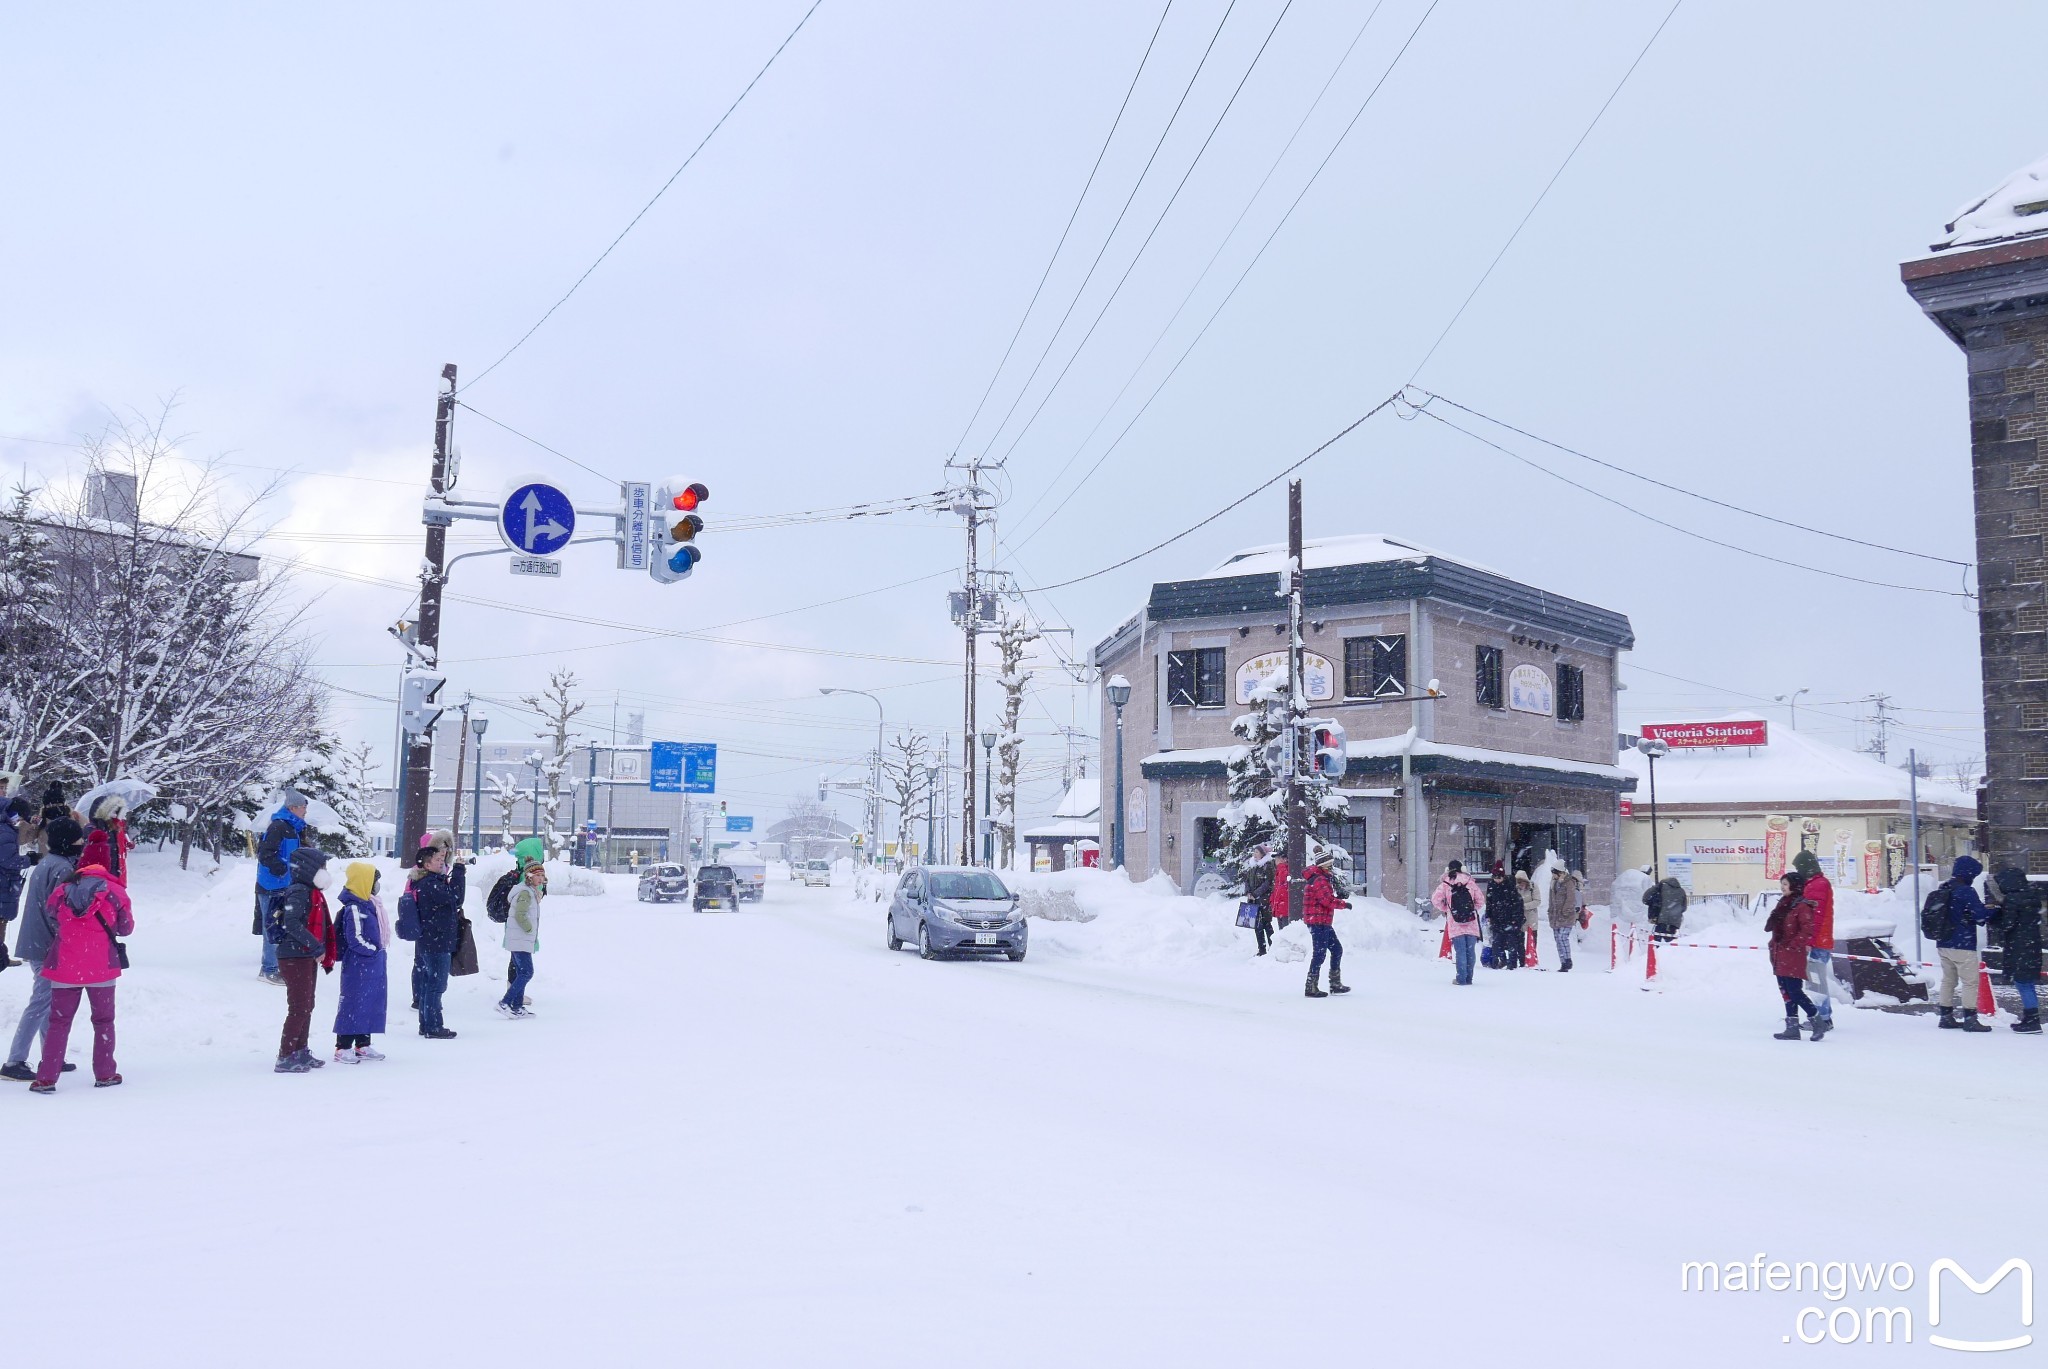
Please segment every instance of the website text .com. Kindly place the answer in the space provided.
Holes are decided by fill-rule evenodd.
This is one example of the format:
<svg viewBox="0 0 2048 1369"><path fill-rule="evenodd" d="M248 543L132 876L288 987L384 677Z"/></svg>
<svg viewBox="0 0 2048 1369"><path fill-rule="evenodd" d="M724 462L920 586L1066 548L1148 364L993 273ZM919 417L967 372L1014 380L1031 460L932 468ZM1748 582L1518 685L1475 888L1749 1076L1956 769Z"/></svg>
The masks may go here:
<svg viewBox="0 0 2048 1369"><path fill-rule="evenodd" d="M1927 1343L1941 1348L1980 1353L2020 1349L2032 1344L2033 1294L2031 1265L2023 1259L2009 1259L1981 1281L1954 1259L1932 1260L1924 1277L1907 1261L1782 1261L1760 1251L1747 1262L1686 1261L1680 1264L1680 1291L1703 1293L1812 1293L1831 1306L1807 1305L1794 1314L1793 1329L1780 1340L1808 1344L1913 1343L1915 1329L1914 1310L1896 1297L1925 1287ZM1944 1275L1974 1294L1989 1294L2014 1273L2017 1277L2016 1334L1989 1338L1962 1338L1940 1334Z"/></svg>

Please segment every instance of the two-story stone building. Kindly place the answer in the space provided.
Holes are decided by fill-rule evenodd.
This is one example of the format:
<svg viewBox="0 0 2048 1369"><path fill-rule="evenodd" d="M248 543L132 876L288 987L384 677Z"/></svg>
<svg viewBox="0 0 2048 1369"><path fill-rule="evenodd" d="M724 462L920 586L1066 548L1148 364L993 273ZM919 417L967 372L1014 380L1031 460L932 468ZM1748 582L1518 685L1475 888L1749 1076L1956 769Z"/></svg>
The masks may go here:
<svg viewBox="0 0 2048 1369"><path fill-rule="evenodd" d="M1348 733L1347 818L1323 825L1321 835L1351 852L1354 881L1367 891L1404 904L1426 898L1447 859L1479 865L1556 850L1589 877L1588 898L1604 899L1617 867L1619 798L1636 783L1617 763L1617 655L1634 644L1625 615L1530 587L1503 575L1394 538L1358 535L1312 540L1305 545L1306 672L1311 712L1338 719ZM1125 860L1134 879L1162 870L1185 890L1214 879L1232 727L1261 676L1285 665L1284 547L1241 551L1204 576L1154 585L1146 606L1093 649L1102 679L1122 674L1133 686L1125 712L1125 773L1115 775L1115 711L1104 701L1105 832L1115 823L1114 795L1125 793ZM1419 700L1434 679L1442 697Z"/></svg>

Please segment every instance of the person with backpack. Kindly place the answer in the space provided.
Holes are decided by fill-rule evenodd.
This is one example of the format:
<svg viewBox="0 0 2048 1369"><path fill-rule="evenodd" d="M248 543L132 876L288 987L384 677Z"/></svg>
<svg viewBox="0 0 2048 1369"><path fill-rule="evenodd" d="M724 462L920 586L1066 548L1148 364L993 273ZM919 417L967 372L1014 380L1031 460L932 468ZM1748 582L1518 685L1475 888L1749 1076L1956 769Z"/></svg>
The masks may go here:
<svg viewBox="0 0 2048 1369"><path fill-rule="evenodd" d="M52 886L45 905L55 929L54 943L39 975L50 983L49 1019L45 1030L42 1057L29 1091L41 1094L54 1093L71 1030L82 997L89 1000L94 1036L93 1061L95 1088L122 1084L115 1060L115 985L128 959L119 938L133 933L134 923L126 886L104 865L88 863L82 854L77 868L62 881Z"/></svg>
<svg viewBox="0 0 2048 1369"><path fill-rule="evenodd" d="M271 907L269 936L276 944L279 967L287 992L287 1009L274 1073L304 1074L326 1063L312 1055L308 1046L319 972L332 969L336 955L330 915L321 886L325 883L327 856L315 846L301 845L290 855L291 883Z"/></svg>
<svg viewBox="0 0 2048 1369"><path fill-rule="evenodd" d="M271 904L291 885L291 857L304 839L308 801L298 790L287 787L258 844L254 923L252 930L263 939L259 977L269 983L282 986L285 982L279 970L278 948L267 933Z"/></svg>
<svg viewBox="0 0 2048 1369"><path fill-rule="evenodd" d="M1337 908L1349 906L1336 896L1332 873L1335 857L1333 851L1325 850L1310 867L1303 892L1303 921L1310 931L1313 949L1307 976L1305 997L1317 998L1348 993L1351 989L1341 982L1342 945L1335 932L1334 913ZM1328 993L1318 987L1319 975L1326 955L1330 966Z"/></svg>
<svg viewBox="0 0 2048 1369"><path fill-rule="evenodd" d="M1781 877L1781 897L1765 922L1771 964L1784 1007L1785 1019L1783 1030L1772 1035L1774 1040L1802 1040L1798 1013L1804 1011L1812 1028L1812 1040L1820 1041L1825 1033L1824 1020L1806 993L1808 956L1817 923L1814 901L1805 893L1810 879L1795 868Z"/></svg>
<svg viewBox="0 0 2048 1369"><path fill-rule="evenodd" d="M524 1004L524 992L534 975L533 954L537 949L539 916L546 889L544 865L534 862L526 866L521 879L512 892L502 935L503 943L511 958L508 989L496 1007L502 1015L515 1019L535 1016Z"/></svg>
<svg viewBox="0 0 2048 1369"><path fill-rule="evenodd" d="M1505 863L1494 861L1485 890L1485 913L1496 969L1520 968L1523 962L1526 910L1521 896L1508 876Z"/></svg>
<svg viewBox="0 0 2048 1369"><path fill-rule="evenodd" d="M1463 871L1462 862L1454 859L1448 862L1445 874L1432 895L1432 906L1446 918L1454 954L1455 985L1472 985L1482 928L1479 912L1483 896L1474 880Z"/></svg>
<svg viewBox="0 0 2048 1369"><path fill-rule="evenodd" d="M1689 903L1689 897L1678 879L1668 876L1644 892L1642 899L1652 924L1652 934L1657 940L1668 941L1674 938L1682 924L1683 915Z"/></svg>
<svg viewBox="0 0 2048 1369"><path fill-rule="evenodd" d="M1981 959L1977 930L1991 919L1991 913L1974 889L1974 881L1984 871L1980 862L1966 854L1955 859L1950 877L1929 894L1922 908L1922 934L1935 940L1942 978L1936 1000L1940 1013L1938 1027L1981 1033L1992 1029L1979 1021L1975 1007L1961 1008L1960 1002L1975 1004Z"/></svg>
<svg viewBox="0 0 2048 1369"><path fill-rule="evenodd" d="M370 1037L386 1032L388 998L386 960L391 936L388 918L377 895L380 873L369 862L357 861L348 865L340 894L335 940L340 954L341 974L340 1001L334 1026L336 1037L335 1059L339 1064L379 1061L387 1058L373 1047Z"/></svg>
<svg viewBox="0 0 2048 1369"><path fill-rule="evenodd" d="M1994 874L1992 883L1999 896L1998 926L2005 970L2018 990L2022 1009L2019 1019L2010 1026L2014 1032L2040 1035L2039 992L2043 962L2043 901L2038 889L2019 868L2005 867Z"/></svg>
<svg viewBox="0 0 2048 1369"><path fill-rule="evenodd" d="M503 925L509 921L515 895L533 871L540 871L539 890L543 896L546 891L544 850L536 839L527 839L514 847L514 867L495 881L486 898L486 913L490 921ZM509 984L519 973L517 958L508 948L508 964L505 978ZM522 986L521 1007L527 1007ZM529 964L527 978L531 980L531 968Z"/></svg>
<svg viewBox="0 0 2048 1369"><path fill-rule="evenodd" d="M0 803L0 970L7 968L9 961L6 945L8 928L18 915L25 871L36 863L32 856L24 857L20 844L20 826L34 811L26 798L16 797Z"/></svg>
<svg viewBox="0 0 2048 1369"><path fill-rule="evenodd" d="M1801 896L1814 905L1812 943L1809 950L1807 976L1818 1010L1818 1018L1814 1030L1816 1040L1833 1028L1831 988L1834 945L1833 933L1835 894L1831 881L1824 874L1818 857L1811 850L1801 849L1793 859L1793 869L1805 877Z"/></svg>
<svg viewBox="0 0 2048 1369"><path fill-rule="evenodd" d="M449 981L452 960L461 939L462 907L466 891L465 865L456 861L451 875L448 869L448 853L430 844L420 849L409 882L418 930L415 952L416 963L421 967L417 980L420 1036L430 1039L454 1039L458 1034L444 1025L442 1001Z"/></svg>
<svg viewBox="0 0 2048 1369"><path fill-rule="evenodd" d="M47 1042L47 1027L53 987L41 972L55 944L57 925L48 901L53 888L73 875L84 846L82 825L67 815L45 820L42 839L47 851L28 874L16 951L30 971L31 983L29 998L19 1017L5 1063L0 1065L0 1079L30 1083L37 1075L28 1064L29 1052L39 1035ZM66 1073L76 1068L67 1062L62 1068Z"/></svg>

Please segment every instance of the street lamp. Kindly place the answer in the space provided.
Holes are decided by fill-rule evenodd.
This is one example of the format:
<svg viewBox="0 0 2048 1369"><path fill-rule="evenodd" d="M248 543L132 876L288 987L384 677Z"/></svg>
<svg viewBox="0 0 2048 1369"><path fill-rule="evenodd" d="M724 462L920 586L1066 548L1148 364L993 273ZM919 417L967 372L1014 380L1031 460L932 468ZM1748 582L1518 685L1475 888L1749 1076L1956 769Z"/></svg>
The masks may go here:
<svg viewBox="0 0 2048 1369"><path fill-rule="evenodd" d="M865 691L836 687L820 687L820 695L853 694L866 697L876 704L878 715L877 740L875 755L873 790L873 812L868 859L872 864L879 861L881 841L882 774L883 740L885 718L882 701L875 694Z"/></svg>
<svg viewBox="0 0 2048 1369"><path fill-rule="evenodd" d="M1787 703L1790 711L1790 723L1792 730L1797 731L1796 714L1796 703L1798 696L1811 692L1810 688L1800 688L1787 695L1775 696L1775 701Z"/></svg>
<svg viewBox="0 0 2048 1369"><path fill-rule="evenodd" d="M934 848L936 815L937 809L937 787L942 768L936 764L927 766L927 838L922 863L930 864L930 854Z"/></svg>
<svg viewBox="0 0 2048 1369"><path fill-rule="evenodd" d="M542 769L546 758L543 753L536 749L528 752L525 759L535 772L532 795L533 803L533 833L536 838L540 837L541 832L539 798Z"/></svg>
<svg viewBox="0 0 2048 1369"><path fill-rule="evenodd" d="M1105 693L1115 712L1115 779L1116 793L1115 816L1111 847L1111 867L1120 870L1124 867L1125 793L1123 780L1124 764L1124 709L1131 697L1132 687L1129 681L1119 674L1112 677L1106 684Z"/></svg>
<svg viewBox="0 0 2048 1369"><path fill-rule="evenodd" d="M487 729L488 719L480 711L471 716L469 725L474 736L477 749L477 763L474 781L474 791L472 837L472 851L476 856L481 856L481 787L483 772L482 740Z"/></svg>
<svg viewBox="0 0 2048 1369"><path fill-rule="evenodd" d="M992 782L992 752L998 736L994 731L984 731L979 734L985 753L985 765L982 810L982 820L984 824L983 849L983 864L988 867L993 868L994 842Z"/></svg>
<svg viewBox="0 0 2048 1369"><path fill-rule="evenodd" d="M1667 754L1670 749L1669 744L1661 739L1650 737L1640 737L1635 745L1648 758L1650 798L1650 814L1653 855L1652 868L1652 878L1655 883L1661 883L1663 878L1658 841L1655 765L1657 760Z"/></svg>

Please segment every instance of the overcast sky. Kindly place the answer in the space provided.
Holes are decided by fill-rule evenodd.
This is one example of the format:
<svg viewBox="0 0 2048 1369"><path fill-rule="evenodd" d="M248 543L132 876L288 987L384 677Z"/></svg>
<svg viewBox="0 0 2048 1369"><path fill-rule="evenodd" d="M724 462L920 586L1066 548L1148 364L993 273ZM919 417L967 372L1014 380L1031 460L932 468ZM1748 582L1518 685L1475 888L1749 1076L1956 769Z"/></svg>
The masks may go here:
<svg viewBox="0 0 2048 1369"><path fill-rule="evenodd" d="M945 577L819 609L785 611L956 566L959 523L943 515L721 532L722 521L935 490L1060 234L1161 13L1149 3L919 4L827 0L705 152L555 317L464 398L608 477L590 475L463 412L461 493L485 498L522 473L556 476L586 503L609 502L618 479L683 474L713 487L699 574L666 588L578 547L559 585L511 579L497 557L459 565L450 591L565 616L451 602L443 646L451 688L510 698L573 664L607 730L614 695L658 737L722 742L733 810L767 813L871 744L872 706L816 694L826 684L881 691L892 723L959 728ZM398 664L385 630L410 592L316 573L322 567L395 583L413 574L439 367L477 374L535 321L657 189L800 17L809 0L729 5L12 6L0 20L0 462L54 480L73 436L175 394L191 455L300 472L275 504L276 541L320 599L318 664L336 685L388 698ZM2048 19L2040 5L1693 4L1683 6L1420 378L1420 384L1582 451L1802 523L1960 560L1972 555L1963 360L1904 294L1896 273L1961 205L2048 150L2038 63ZM1186 361L1085 485L1075 486L1201 328L1428 9L1429 0L1386 0L1343 67L1364 3L1276 0L1175 0L1058 266L965 449L1006 451L1005 562L1029 585L1069 580L1171 535L1312 449L1405 381L1669 8L1662 0L1547 6L1441 0L1364 115ZM1873 690L1907 710L1892 745L1963 756L1981 749L1973 603L1826 578L1678 536L1431 423L1385 413L1306 467L1310 535L1384 530L1631 615L1638 635L1624 713L1632 722L1740 710L1804 686L1800 725L1853 745ZM1768 554L1872 579L1955 590L1954 568L1853 548L1693 503L1514 438L1542 463L1670 522ZM1082 652L1166 580L1285 534L1278 487L1149 560L1032 602ZM1031 808L1050 803L1066 745L1055 728L1094 717L1050 662L1030 711ZM1006 426L996 432L1229 9L1212 53L1047 365ZM348 734L388 745L390 706L339 694L334 716ZM1043 412L1024 426L1156 220L1160 228ZM1270 29L1273 37L1169 212L1159 215ZM1232 238L1224 237L1334 69L1334 83ZM1149 362L1138 365L1222 243L1221 255ZM635 635L726 626L717 645ZM527 733L517 714L494 708L494 737Z"/></svg>

